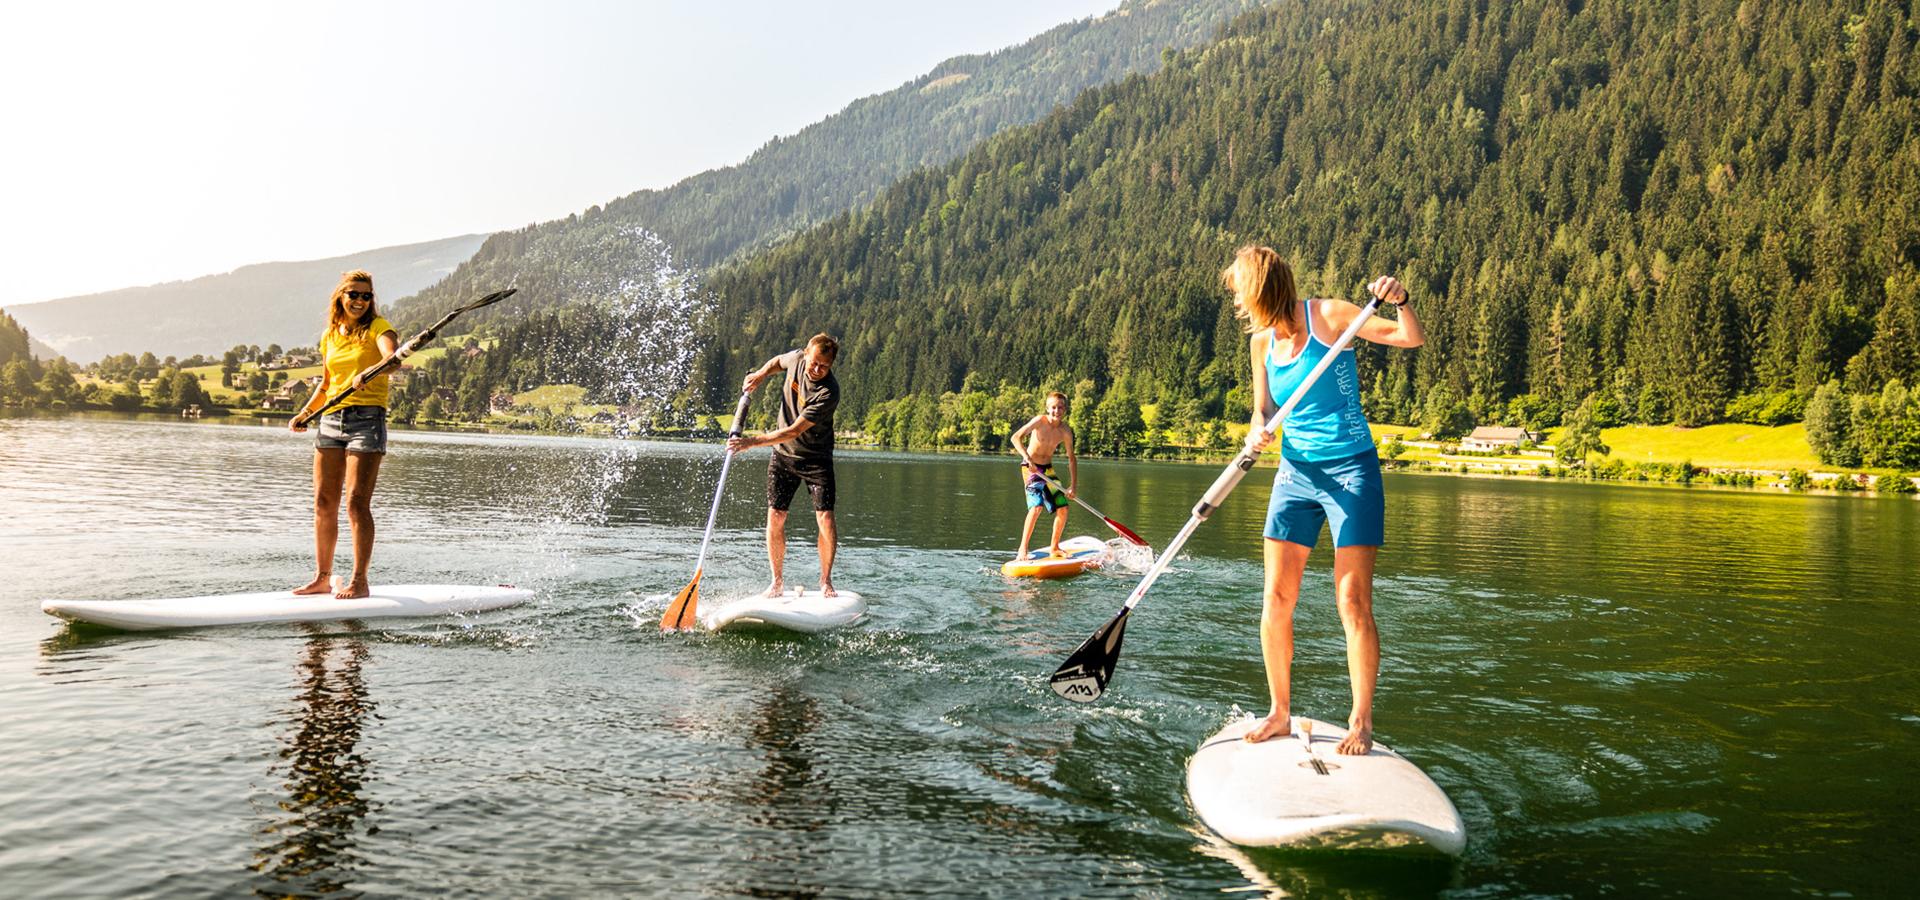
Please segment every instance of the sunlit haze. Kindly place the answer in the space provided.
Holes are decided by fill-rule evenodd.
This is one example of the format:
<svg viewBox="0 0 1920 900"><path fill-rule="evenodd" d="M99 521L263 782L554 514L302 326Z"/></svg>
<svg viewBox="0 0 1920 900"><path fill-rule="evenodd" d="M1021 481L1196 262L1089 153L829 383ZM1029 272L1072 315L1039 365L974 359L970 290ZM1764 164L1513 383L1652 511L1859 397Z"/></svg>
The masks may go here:
<svg viewBox="0 0 1920 900"><path fill-rule="evenodd" d="M1110 10L1119 0L975 0L955 5L856 1L830 3L407 2L403 3L76 3L9 5L0 13L9 48L0 57L0 114L9 125L0 158L0 244L13 264L0 290L0 306L198 276L257 262L320 258L384 246L518 227L741 160L771 137L792 133L859 98L893 88L953 55L999 50L1061 23Z"/></svg>

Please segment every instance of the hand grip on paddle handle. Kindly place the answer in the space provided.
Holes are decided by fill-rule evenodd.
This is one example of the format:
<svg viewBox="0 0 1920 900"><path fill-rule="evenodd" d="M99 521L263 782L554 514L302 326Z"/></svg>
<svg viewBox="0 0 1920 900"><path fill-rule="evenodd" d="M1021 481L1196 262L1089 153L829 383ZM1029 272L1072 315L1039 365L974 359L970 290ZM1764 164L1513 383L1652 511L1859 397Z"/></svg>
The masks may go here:
<svg viewBox="0 0 1920 900"><path fill-rule="evenodd" d="M743 437L742 427L747 407L751 398L751 390L742 391L740 399L737 405L731 428L729 432L729 437Z"/></svg>

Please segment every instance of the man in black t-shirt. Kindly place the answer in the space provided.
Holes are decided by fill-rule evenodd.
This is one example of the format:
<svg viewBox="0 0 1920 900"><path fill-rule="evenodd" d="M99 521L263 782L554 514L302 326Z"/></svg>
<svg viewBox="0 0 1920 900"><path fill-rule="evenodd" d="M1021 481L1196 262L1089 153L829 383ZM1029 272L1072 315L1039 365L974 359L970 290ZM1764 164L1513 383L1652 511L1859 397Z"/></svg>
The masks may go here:
<svg viewBox="0 0 1920 900"><path fill-rule="evenodd" d="M831 370L839 349L836 339L824 333L815 335L805 347L774 357L744 379L744 391L751 392L776 371L784 371L778 419L774 432L730 438L727 445L733 453L765 445L773 448L767 479L767 542L772 581L766 596L777 596L784 588L785 525L791 501L800 484L805 483L815 509L819 529L818 546L821 566L820 587L825 596L835 596L830 576L838 539L833 516L835 488L832 454L834 443L833 413L840 399L840 387Z"/></svg>

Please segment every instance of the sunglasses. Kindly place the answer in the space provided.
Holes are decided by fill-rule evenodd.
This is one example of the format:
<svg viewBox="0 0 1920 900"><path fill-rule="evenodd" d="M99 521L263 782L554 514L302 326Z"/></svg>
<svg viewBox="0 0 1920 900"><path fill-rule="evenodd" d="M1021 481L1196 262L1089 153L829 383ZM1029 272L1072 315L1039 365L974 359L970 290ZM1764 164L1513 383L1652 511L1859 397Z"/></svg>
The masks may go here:
<svg viewBox="0 0 1920 900"><path fill-rule="evenodd" d="M344 294L349 300L364 300L371 301L374 297L374 293L370 291L365 292L348 290Z"/></svg>

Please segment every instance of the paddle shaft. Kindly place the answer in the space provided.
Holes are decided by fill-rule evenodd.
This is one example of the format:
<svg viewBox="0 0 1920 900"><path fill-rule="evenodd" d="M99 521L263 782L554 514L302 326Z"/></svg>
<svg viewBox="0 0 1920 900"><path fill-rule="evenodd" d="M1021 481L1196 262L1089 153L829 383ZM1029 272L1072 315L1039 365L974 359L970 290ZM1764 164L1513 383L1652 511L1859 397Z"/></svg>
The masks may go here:
<svg viewBox="0 0 1920 900"><path fill-rule="evenodd" d="M696 562L696 580L703 567L717 518L717 514L724 492L728 470L735 453L730 449L725 452L717 489L712 503L703 538ZM750 391L743 392L737 405L730 436L737 437L741 435L741 426L751 395Z"/></svg>
<svg viewBox="0 0 1920 900"><path fill-rule="evenodd" d="M1238 454L1194 507L1189 520L1161 553L1153 566L1129 596L1121 611L1122 616L1133 609L1167 568L1194 531L1220 506L1257 462L1259 454L1249 445ZM1342 332L1323 357L1275 414L1266 421L1263 432L1277 433L1293 410L1327 368L1331 366L1377 309L1379 299L1374 298L1364 306L1353 322Z"/></svg>
<svg viewBox="0 0 1920 900"><path fill-rule="evenodd" d="M1141 546L1148 546L1147 542L1131 530L1101 512L1075 494L1069 494L1059 482L1033 463L1025 448L1016 441L1014 445L1016 450L1031 471L1038 475L1049 485L1062 494L1066 494L1089 512L1102 520L1122 536L1131 542Z"/></svg>
<svg viewBox="0 0 1920 900"><path fill-rule="evenodd" d="M517 289L512 288L490 294L473 303L451 311L431 326L416 334L379 362L355 376L363 386L366 381L397 369L403 361L435 338L438 331L463 313L497 302L515 293ZM360 389L350 386L330 397L320 407L296 416L295 423L303 427L315 420Z"/></svg>

